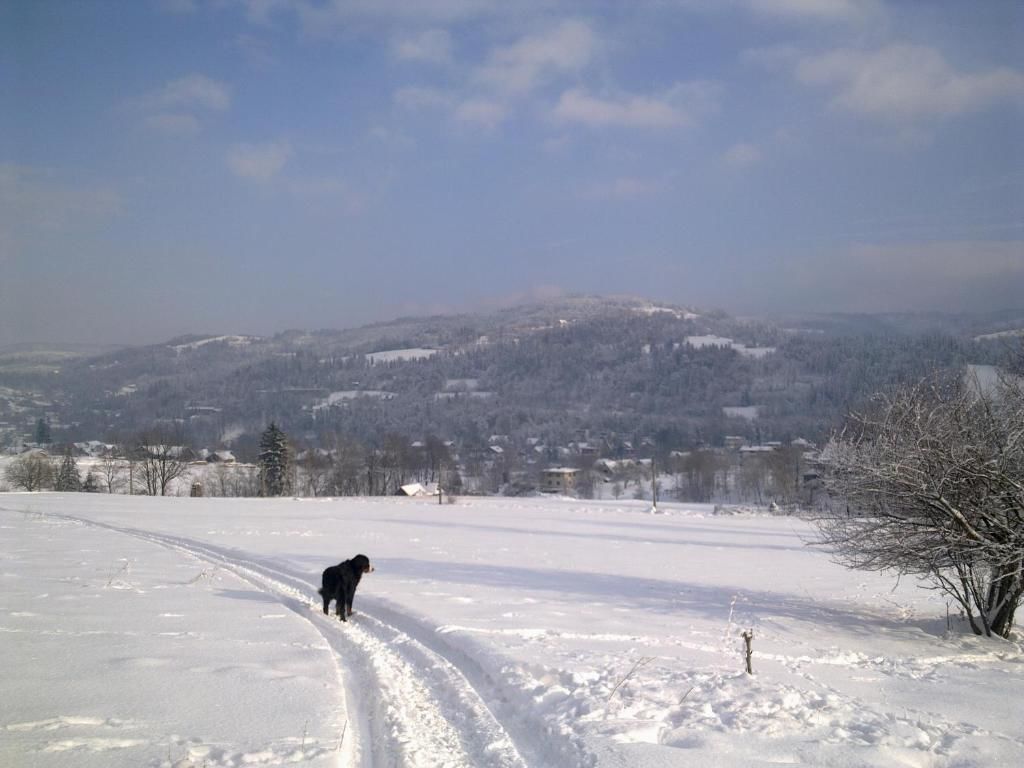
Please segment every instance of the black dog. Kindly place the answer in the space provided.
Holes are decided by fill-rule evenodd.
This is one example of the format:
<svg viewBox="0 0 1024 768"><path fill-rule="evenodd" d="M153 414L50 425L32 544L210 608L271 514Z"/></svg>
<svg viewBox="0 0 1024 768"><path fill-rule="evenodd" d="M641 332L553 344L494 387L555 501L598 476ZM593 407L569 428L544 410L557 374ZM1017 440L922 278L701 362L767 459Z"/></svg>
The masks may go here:
<svg viewBox="0 0 1024 768"><path fill-rule="evenodd" d="M336 612L341 621L347 621L347 617L352 615L352 604L356 588L364 574L374 571L366 555L358 554L354 558L344 561L337 565L329 567L322 572L322 588L318 590L323 600L323 611L325 615L329 615L329 604L333 598L336 602Z"/></svg>

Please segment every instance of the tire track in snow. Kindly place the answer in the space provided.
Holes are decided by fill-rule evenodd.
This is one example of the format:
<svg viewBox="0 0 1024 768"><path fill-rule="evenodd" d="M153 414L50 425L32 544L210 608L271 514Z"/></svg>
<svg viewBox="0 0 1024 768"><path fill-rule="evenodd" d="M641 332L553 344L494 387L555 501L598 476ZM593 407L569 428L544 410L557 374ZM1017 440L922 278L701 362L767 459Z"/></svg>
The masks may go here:
<svg viewBox="0 0 1024 768"><path fill-rule="evenodd" d="M191 539L61 515L53 516L145 540L220 566L275 599L312 625L328 644L339 666L349 719L348 762L365 768L539 768L562 766L586 768L595 762L578 741L551 732L547 723L526 713L515 695L509 696L468 654L447 644L431 627L369 598L362 598L358 621L341 622L322 614L320 602L309 599L316 586L302 576L291 573L274 564Z"/></svg>

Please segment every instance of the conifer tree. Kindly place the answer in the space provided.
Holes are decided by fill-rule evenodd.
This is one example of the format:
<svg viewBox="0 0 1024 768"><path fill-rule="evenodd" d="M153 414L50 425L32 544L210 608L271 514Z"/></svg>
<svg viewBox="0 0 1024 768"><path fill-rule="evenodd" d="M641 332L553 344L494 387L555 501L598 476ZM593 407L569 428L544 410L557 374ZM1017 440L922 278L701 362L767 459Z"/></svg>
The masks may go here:
<svg viewBox="0 0 1024 768"><path fill-rule="evenodd" d="M37 444L49 444L51 441L51 431L48 421L41 417L36 422L34 437Z"/></svg>
<svg viewBox="0 0 1024 768"><path fill-rule="evenodd" d="M83 492L94 493L99 493L101 489L98 478L94 472L90 469L87 473L86 477L81 489Z"/></svg>
<svg viewBox="0 0 1024 768"><path fill-rule="evenodd" d="M291 452L286 435L272 422L266 430L261 434L259 459L261 495L266 496L281 496L291 492Z"/></svg>
<svg viewBox="0 0 1024 768"><path fill-rule="evenodd" d="M82 490L81 478L79 474L76 461L72 454L70 449L66 450L56 473L54 481L54 490L61 492L77 492Z"/></svg>

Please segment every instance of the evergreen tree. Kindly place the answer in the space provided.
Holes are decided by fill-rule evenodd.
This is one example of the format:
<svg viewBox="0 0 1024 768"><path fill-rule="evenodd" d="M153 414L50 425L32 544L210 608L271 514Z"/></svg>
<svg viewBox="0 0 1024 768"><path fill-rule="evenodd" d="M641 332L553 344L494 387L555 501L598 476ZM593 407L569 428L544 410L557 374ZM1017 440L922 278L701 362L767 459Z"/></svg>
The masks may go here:
<svg viewBox="0 0 1024 768"><path fill-rule="evenodd" d="M91 470L89 470L81 489L83 492L94 493L101 492L99 481L95 473Z"/></svg>
<svg viewBox="0 0 1024 768"><path fill-rule="evenodd" d="M272 422L266 430L261 434L259 459L261 495L266 496L281 496L291 492L291 452L286 435Z"/></svg>
<svg viewBox="0 0 1024 768"><path fill-rule="evenodd" d="M34 437L36 444L49 444L52 438L49 424L44 418L40 417L36 423Z"/></svg>
<svg viewBox="0 0 1024 768"><path fill-rule="evenodd" d="M69 448L65 452L57 471L54 482L54 490L61 492L77 492L82 490L82 485L76 462Z"/></svg>

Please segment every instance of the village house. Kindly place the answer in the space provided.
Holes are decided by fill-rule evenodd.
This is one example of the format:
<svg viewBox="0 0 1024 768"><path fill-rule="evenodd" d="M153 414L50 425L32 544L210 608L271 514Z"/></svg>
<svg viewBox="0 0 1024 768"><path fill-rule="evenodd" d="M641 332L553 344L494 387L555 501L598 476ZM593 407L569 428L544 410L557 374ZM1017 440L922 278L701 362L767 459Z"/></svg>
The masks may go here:
<svg viewBox="0 0 1024 768"><path fill-rule="evenodd" d="M541 491L547 493L571 494L575 490L580 472L580 470L574 468L560 467L545 469L542 474L542 478Z"/></svg>

